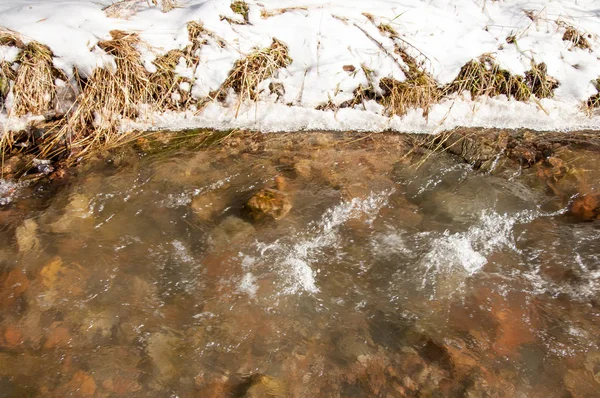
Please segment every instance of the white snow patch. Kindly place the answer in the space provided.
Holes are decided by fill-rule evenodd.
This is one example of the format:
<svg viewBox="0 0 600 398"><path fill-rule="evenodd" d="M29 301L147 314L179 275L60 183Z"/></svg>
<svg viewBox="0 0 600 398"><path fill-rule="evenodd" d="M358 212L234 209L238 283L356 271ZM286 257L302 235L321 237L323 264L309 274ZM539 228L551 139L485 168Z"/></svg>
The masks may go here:
<svg viewBox="0 0 600 398"><path fill-rule="evenodd" d="M272 77L286 89L282 96L270 95L267 82L259 104L243 105L241 114L235 119L235 110L212 103L195 116L192 112L147 115L145 120L128 126L173 129L207 127L221 129L242 128L267 131L334 130L433 132L458 126L525 128L552 130L600 129L600 112L589 119L581 109L581 102L596 92L591 81L600 75L600 12L596 0L520 0L491 2L480 0L375 0L367 2L360 0L298 0L249 2L251 24L234 26L220 17L239 18L230 8L230 2L219 0L190 0L166 14L140 0L137 13L126 19L108 18L102 9L110 0L3 0L0 5L0 25L17 31L25 42L35 40L49 46L54 54L54 64L70 77L74 66L86 77L97 67L114 67L114 58L98 48L97 43L110 38L110 31L116 29L138 33L147 45L140 45L144 65L151 72L156 56L189 44L186 22L197 21L214 34L199 51L200 64L194 70L180 61L176 72L190 81L192 96L199 98L220 87L236 61L255 49L269 46L274 37L286 44L293 63ZM386 118L380 105L369 103L366 108L321 112L313 108L329 101L338 104L350 98L359 85L367 86L369 81L363 69L368 71L376 89L381 78L389 76L403 81L402 60L394 51L394 41L377 30L378 23L386 23L397 31L410 54L423 62L430 73L442 84L452 81L466 62L485 53L492 53L502 67L520 75L531 68L532 61L546 63L549 74L561 82L554 99L528 103L500 98L471 100L457 96L432 107L427 119L421 110L413 110L403 117ZM593 51L579 49L562 40L565 29L565 22L587 35ZM304 7L267 18L261 18L261 11L278 9L282 7ZM18 50L0 45L0 60L14 61ZM516 44L506 43L507 36L516 36ZM355 66L353 73L343 70L346 65ZM5 125L12 123L2 115L0 124ZM533 22L524 11L536 17ZM373 15L374 24L365 14Z"/></svg>

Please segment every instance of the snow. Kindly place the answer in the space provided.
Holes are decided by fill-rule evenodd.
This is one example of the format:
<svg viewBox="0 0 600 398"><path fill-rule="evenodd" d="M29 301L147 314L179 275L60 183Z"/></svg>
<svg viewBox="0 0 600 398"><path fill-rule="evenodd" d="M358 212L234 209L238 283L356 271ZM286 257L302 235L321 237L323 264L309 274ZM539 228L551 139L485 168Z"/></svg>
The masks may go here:
<svg viewBox="0 0 600 398"><path fill-rule="evenodd" d="M233 13L227 0L181 0L179 7L167 13L140 0L136 13L125 18L109 18L103 10L111 0L3 0L0 4L0 26L19 32L25 42L35 40L49 46L55 54L54 64L70 77L74 66L87 76L97 67L115 67L112 58L96 46L98 41L110 38L110 31L116 29L138 33L147 46L140 47L147 69L152 71L155 56L189 45L186 22L200 22L219 39L211 38L199 49L200 64L194 70L181 61L176 72L190 80L192 96L199 98L220 87L236 61L256 48L268 47L274 37L287 45L293 63L260 86L266 88L271 81L282 83L286 93L279 97L264 90L257 103L243 104L236 119L237 100L228 99L228 105L211 103L195 115L191 112L146 114L142 119L128 123L125 127L178 129L196 127L261 129L265 131L338 130L433 132L458 126L525 128L540 130L559 130L600 129L600 111L589 117L582 109L582 102L597 92L591 82L600 76L600 8L595 0L454 0L372 0L274 0L248 1L250 25L231 24L222 17L242 22L242 17ZM442 84L452 81L466 62L490 52L503 68L520 75L531 68L531 62L546 63L549 75L561 82L552 99L522 103L501 97L470 99L468 95L451 97L432 107L426 119L418 108L401 117L386 117L381 106L373 102L336 112L314 110L328 101L339 104L352 98L355 88L369 84L361 65L372 72L375 83L385 76L404 81L401 58L395 53L393 40L380 33L376 26L379 22L390 25L407 45L409 53L425 64L429 72ZM586 34L593 50L576 48L562 39L566 23ZM14 48L0 45L0 61L14 61L17 53ZM5 129L24 124L6 116L6 108L0 116L0 123ZM290 10L265 18L260 13L282 8ZM346 65L355 66L354 73L343 70ZM506 43L509 36L516 37L516 43Z"/></svg>

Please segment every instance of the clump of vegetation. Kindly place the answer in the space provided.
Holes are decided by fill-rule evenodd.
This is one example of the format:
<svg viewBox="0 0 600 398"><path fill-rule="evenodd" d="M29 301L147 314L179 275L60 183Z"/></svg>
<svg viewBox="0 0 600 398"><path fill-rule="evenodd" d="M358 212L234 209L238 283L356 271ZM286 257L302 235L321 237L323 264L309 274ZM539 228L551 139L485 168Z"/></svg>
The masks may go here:
<svg viewBox="0 0 600 398"><path fill-rule="evenodd" d="M595 88L598 92L597 94L593 95L589 98L587 99L585 103L585 107L587 110L588 114L590 114L596 109L600 108L600 78L599 78L594 81L593 82Z"/></svg>
<svg viewBox="0 0 600 398"><path fill-rule="evenodd" d="M188 60L197 64L185 51L179 50L172 50L167 53L157 58L153 63L157 69L150 77L150 89L154 96L154 103L160 109L180 109L189 105L192 101L190 92L191 88L191 82L187 79L176 75L175 70L181 59ZM182 89L182 86L187 86L187 89Z"/></svg>
<svg viewBox="0 0 600 398"><path fill-rule="evenodd" d="M102 9L109 18L116 18L127 19L134 15L138 12L138 8L140 3L139 0L119 0L121 1L116 1Z"/></svg>
<svg viewBox="0 0 600 398"><path fill-rule="evenodd" d="M272 10L268 10L264 8L261 11L261 18L266 19L275 16L283 14L287 12L296 11L307 11L308 9L307 7L297 6L296 7L292 7L282 8Z"/></svg>
<svg viewBox="0 0 600 398"><path fill-rule="evenodd" d="M8 62L2 61L0 64L0 110L4 109L4 103L7 96L10 91L11 84L16 78L16 72L12 69L12 65Z"/></svg>
<svg viewBox="0 0 600 398"><path fill-rule="evenodd" d="M56 69L53 65L53 55L51 50L46 46L36 42L30 42L23 49L17 57L16 61L19 65L14 82L13 95L14 93L14 103L12 111L15 115L21 116L29 113L34 114L43 114L53 109L56 101L56 93L55 78L61 78L67 80L63 73Z"/></svg>
<svg viewBox="0 0 600 398"><path fill-rule="evenodd" d="M513 97L520 101L526 101L531 97L532 92L522 76L516 76L503 69L496 63L494 58L490 54L485 54L478 59L470 61L462 67L458 75L454 80L447 88L447 92L457 92L470 91L472 98L480 96L491 96L506 95L508 98Z"/></svg>
<svg viewBox="0 0 600 398"><path fill-rule="evenodd" d="M244 0L234 0L230 5L231 10L235 13L241 15L243 19L245 24L249 24L249 8L247 4ZM234 22L232 21L228 19L229 22Z"/></svg>
<svg viewBox="0 0 600 398"><path fill-rule="evenodd" d="M152 0L153 5L162 7L161 8L162 12L168 12L172 10L173 9L178 7L177 1L175 0Z"/></svg>
<svg viewBox="0 0 600 398"><path fill-rule="evenodd" d="M26 46L19 37L17 33L9 29L0 26L0 45L5 46L9 46L18 48L22 49Z"/></svg>
<svg viewBox="0 0 600 398"><path fill-rule="evenodd" d="M538 63L532 62L531 69L525 73L525 82L530 89L533 95L538 98L552 98L554 95L554 91L559 85L559 81L547 74L547 67L545 63Z"/></svg>
<svg viewBox="0 0 600 398"><path fill-rule="evenodd" d="M592 36L589 34L585 34L579 31L572 26L564 22L560 21L556 24L565 28L565 32L562 39L564 41L570 42L573 48L579 48L585 50L591 50L591 46L588 40Z"/></svg>
<svg viewBox="0 0 600 398"><path fill-rule="evenodd" d="M432 104L437 103L442 98L444 93L433 76L427 72L424 61L419 61L410 55L405 47L397 46L396 51L401 57L404 63L402 68L405 75L405 81L400 81L390 78L382 78L379 85L383 92L383 96L381 101L390 115L405 115L409 109L418 108L423 109L423 115L427 117ZM391 36L396 33L392 30Z"/></svg>
<svg viewBox="0 0 600 398"><path fill-rule="evenodd" d="M292 60L289 56L288 46L274 38L270 47L257 50L236 62L233 68L222 86L220 91L230 88L239 95L238 110L242 102L247 99L256 100L258 96L257 86L263 81L275 75L278 69L287 67L291 64Z"/></svg>
<svg viewBox="0 0 600 398"><path fill-rule="evenodd" d="M401 39L400 35L388 24L381 23L377 24L374 16L367 13L362 14L376 26L381 34L388 37L394 41L396 54L400 55L403 63L398 62L393 55L387 52L383 45L370 36L367 32L363 31L369 38L377 43L379 47L391 57L402 70L405 76L405 80L401 81L388 77L381 79L378 86L384 92L380 100L389 115L405 115L409 109L418 108L423 109L423 115L427 117L432 104L436 103L442 98L444 93L433 76L426 69L425 56L421 54L423 59L419 60L409 54L407 42Z"/></svg>
<svg viewBox="0 0 600 398"><path fill-rule="evenodd" d="M52 141L46 145L42 152L47 153L53 151L58 146L69 144L72 151L79 154L84 153L99 144L111 145L123 138L118 132L118 127L123 118L134 118L138 116L138 105L152 103L155 96L152 92L149 75L140 58L140 54L136 47L140 42L139 37L135 34L114 30L110 32L112 39L97 43L99 47L109 54L113 56L116 66L114 70L107 68L98 68L87 78L81 78L82 91L77 100L77 105L73 112L68 115L68 120Z"/></svg>
<svg viewBox="0 0 600 398"><path fill-rule="evenodd" d="M109 18L119 18L126 19L134 15L138 12L140 5L144 3L150 5L149 0L117 0L102 9ZM151 0L151 4L155 6L160 6L162 12L168 12L178 7L177 1L173 0Z"/></svg>

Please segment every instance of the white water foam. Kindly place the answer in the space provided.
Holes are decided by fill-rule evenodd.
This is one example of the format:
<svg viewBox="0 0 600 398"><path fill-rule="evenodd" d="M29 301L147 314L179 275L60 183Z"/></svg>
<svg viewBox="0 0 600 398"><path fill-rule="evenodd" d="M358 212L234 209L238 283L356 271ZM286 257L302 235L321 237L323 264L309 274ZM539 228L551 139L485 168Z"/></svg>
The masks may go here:
<svg viewBox="0 0 600 398"><path fill-rule="evenodd" d="M320 291L316 283L316 275L319 271L313 269L312 265L319 260L322 250L335 246L339 239L339 227L349 220L356 218L364 218L366 223L372 223L382 207L386 205L388 198L392 191L386 191L379 193L373 193L365 199L356 198L342 203L326 211L320 221L308 225L306 229L298 233L271 243L257 243L261 259L250 267L265 265L274 266L277 272L284 280L282 293L291 295L304 292L313 294ZM245 261L247 266L249 261Z"/></svg>
<svg viewBox="0 0 600 398"><path fill-rule="evenodd" d="M17 183L0 179L0 206L4 206L12 202L14 198L18 195L19 189L23 187L25 183Z"/></svg>
<svg viewBox="0 0 600 398"><path fill-rule="evenodd" d="M430 250L422 259L420 263L428 273L437 273L461 270L471 275L480 270L487 262L487 256L497 250L507 248L517 251L512 233L514 225L525 215L521 213L511 216L488 211L483 211L481 215L479 222L464 232L450 233L446 231L441 235L431 240Z"/></svg>

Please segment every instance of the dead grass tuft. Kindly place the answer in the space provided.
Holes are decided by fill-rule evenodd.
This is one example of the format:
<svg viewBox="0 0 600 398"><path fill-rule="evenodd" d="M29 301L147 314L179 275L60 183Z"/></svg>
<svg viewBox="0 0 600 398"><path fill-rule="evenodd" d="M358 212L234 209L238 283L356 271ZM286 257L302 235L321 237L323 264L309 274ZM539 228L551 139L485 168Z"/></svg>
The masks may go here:
<svg viewBox="0 0 600 398"><path fill-rule="evenodd" d="M63 74L53 67L53 55L50 49L46 46L36 42L30 42L23 49L18 56L16 61L19 65L14 82L13 92L14 96L14 103L12 111L15 115L20 116L30 113L40 115L52 110L55 104L56 98L56 87L54 82L56 77L61 77L66 80Z"/></svg>
<svg viewBox="0 0 600 398"><path fill-rule="evenodd" d="M241 15L243 19L245 24L249 24L249 8L247 4L244 0L234 0L230 5L231 10L235 13ZM229 19L227 19L230 23L234 22L236 22Z"/></svg>
<svg viewBox="0 0 600 398"><path fill-rule="evenodd" d="M136 47L140 42L137 35L120 31L114 30L110 32L112 39L99 42L98 46L109 54L114 56L116 66L115 70L100 68L95 69L91 76L81 81L82 91L77 100L77 106L68 116L68 120L52 141L45 146L42 152L47 154L63 143L70 143L71 149L78 154L100 144L109 145L119 140L118 126L123 118L134 118L138 116L138 105L153 103L153 96L149 76L140 59L140 54Z"/></svg>
<svg viewBox="0 0 600 398"><path fill-rule="evenodd" d="M425 62L419 62L413 57L409 55L405 48L397 47L396 51L401 57L404 63L403 70L405 77L405 81L400 81L390 78L382 78L379 85L383 92L383 96L381 101L389 114L401 116L406 114L410 109L417 108L423 109L423 115L427 117L432 104L437 103L443 96L443 91L431 74L426 71Z"/></svg>
<svg viewBox="0 0 600 398"><path fill-rule="evenodd" d="M564 41L571 42L571 48L579 48L585 50L591 50L592 48L588 40L588 39L592 38L590 34L586 34L579 31L572 26L562 21L558 21L557 24L560 26L565 28L565 32L562 39Z"/></svg>
<svg viewBox="0 0 600 398"><path fill-rule="evenodd" d="M20 38L18 33L14 31L4 27L0 27L0 45L5 46L10 46L15 47L20 49L24 49L25 45Z"/></svg>
<svg viewBox="0 0 600 398"><path fill-rule="evenodd" d="M190 66L196 66L199 62L198 58L190 54L190 45L185 50L171 50L166 54L158 58L153 62L158 70L150 76L150 89L153 94L154 99L153 103L160 109L169 109L178 110L185 109L193 103L191 92L192 84L189 80L176 75L175 69L182 59Z"/></svg>
<svg viewBox="0 0 600 398"><path fill-rule="evenodd" d="M257 87L262 81L275 75L278 69L287 67L291 64L292 60L289 56L288 47L277 39L273 39L271 46L266 48L260 49L237 61L225 81L220 90L220 94L225 90L231 88L239 95L237 112L241 103L247 99L256 100L258 96Z"/></svg>
<svg viewBox="0 0 600 398"><path fill-rule="evenodd" d="M588 98L584 104L584 107L589 116L590 115L597 109L600 108L600 78L598 78L592 82L595 88L598 92L597 94L593 95L589 98Z"/></svg>
<svg viewBox="0 0 600 398"><path fill-rule="evenodd" d="M179 6L176 0L152 0L153 4L158 6L159 5L160 5L162 12L166 13L178 7Z"/></svg>
<svg viewBox="0 0 600 398"><path fill-rule="evenodd" d="M128 19L137 13L139 9L140 1L138 0L119 0L121 1L116 1L109 5L103 8L103 10L107 16L107 17L112 18Z"/></svg>
<svg viewBox="0 0 600 398"><path fill-rule="evenodd" d="M449 92L456 92L461 93L468 90L473 98L480 96L487 96L491 97L501 95L514 98L520 101L526 101L531 97L532 91L527 85L523 77L513 75L499 66L491 55L485 54L476 60L472 60L462 67L456 79L445 89Z"/></svg>
<svg viewBox="0 0 600 398"><path fill-rule="evenodd" d="M525 73L525 82L535 97L540 98L552 98L554 95L554 91L559 85L559 81L547 74L547 67L545 63L536 64L535 62L532 62L531 69Z"/></svg>
<svg viewBox="0 0 600 398"><path fill-rule="evenodd" d="M297 6L295 7L280 8L278 9L268 10L264 8L261 11L261 18L266 19L276 16L281 15L288 12L299 11L308 11L308 7Z"/></svg>
<svg viewBox="0 0 600 398"><path fill-rule="evenodd" d="M391 38L398 38L399 36L395 29L391 27L391 25L383 23L380 23L377 27L381 34L385 36L387 36Z"/></svg>
<svg viewBox="0 0 600 398"><path fill-rule="evenodd" d="M16 78L16 72L12 69L12 65L10 63L2 61L0 64L0 111L4 109L5 100L10 91L11 87L11 82L14 82Z"/></svg>
<svg viewBox="0 0 600 398"><path fill-rule="evenodd" d="M109 18L115 18L128 19L137 13L142 5L143 4L160 7L162 12L166 13L179 6L176 0L117 0L102 9Z"/></svg>

